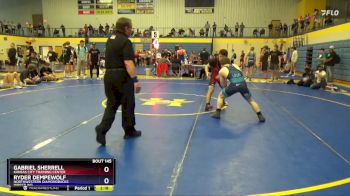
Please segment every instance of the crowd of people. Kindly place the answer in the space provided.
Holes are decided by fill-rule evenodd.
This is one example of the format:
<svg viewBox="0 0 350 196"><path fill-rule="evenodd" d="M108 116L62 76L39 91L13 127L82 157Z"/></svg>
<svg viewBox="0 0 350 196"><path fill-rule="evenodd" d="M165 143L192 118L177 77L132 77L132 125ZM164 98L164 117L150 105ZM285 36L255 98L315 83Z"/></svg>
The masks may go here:
<svg viewBox="0 0 350 196"><path fill-rule="evenodd" d="M56 74L56 66L60 61L64 66L64 78L69 78L73 77L73 72L76 70L77 74L75 77L79 79L86 79L86 69L90 68L90 78L93 78L94 69L96 69L96 79L99 80L101 79L99 71L100 71L100 63L103 62L103 58L101 58L101 54L95 43L92 43L90 49L85 46L84 40L81 40L79 45L75 48L71 47L69 42L65 42L63 45L62 55L59 57L57 52L54 51L52 46L49 46L49 50L46 59L40 58L34 49L31 42L27 41L26 52L22 51L21 47L16 48L15 44L11 43L10 47L7 52L8 56L8 61L6 61L6 70L7 72L4 77L2 88L21 88L27 85L39 84L43 81L47 82L60 80L59 79Z"/></svg>
<svg viewBox="0 0 350 196"><path fill-rule="evenodd" d="M294 18L293 23L289 26L285 23L274 24L270 23L267 27L269 37L283 37L300 34L312 30L328 26L334 23L332 16L328 15L323 17L319 9L315 9L313 14L308 14ZM243 37L246 26L243 22L237 23L231 27L226 24L218 30L218 27L215 21L211 25L208 20L203 27L195 29L196 28L172 28L168 34L162 34L163 37L213 37ZM66 37L66 28L62 23L60 27L53 28L46 22L43 24L34 25L28 22L24 25L10 21L2 20L4 21L0 21L0 33L16 35L27 35L41 37L59 37L61 36ZM69 32L69 36L80 37L107 37L115 31L115 24L111 24L106 23L105 25L100 24L94 27L92 24L86 24L81 28L73 29ZM131 35L134 37L151 37L151 32L158 29L152 26L143 30L136 28ZM265 37L265 30L264 26L259 28L252 28L252 37Z"/></svg>
<svg viewBox="0 0 350 196"><path fill-rule="evenodd" d="M90 69L90 78L93 78L94 69L96 69L96 78L100 81L100 62L103 62L103 56L101 59L101 53L94 42L89 48L85 45L85 41L82 39L77 47L72 47L69 42L64 42L62 54L59 58L57 53L50 46L46 59L39 58L30 42L27 42L26 51L22 51L21 47L16 48L12 42L8 51L8 62L6 68L8 72L5 76L3 83L2 88L19 88L24 85L37 84L43 81L55 81L59 79L55 74L55 66L59 60L64 66L64 72L63 77L68 78L75 77L79 79L87 79L86 69ZM135 65L143 67L152 67L153 75L162 76L164 71L165 76L186 76L190 77L197 75L199 79L209 79L212 68L210 65L210 59L217 59L217 54L211 55L205 47L200 52L194 51L188 52L181 45L175 50L170 50L167 48L160 50L153 49L147 50L137 50L134 55L135 57ZM259 55L252 46L246 54L243 49L238 57L232 49L231 63L236 64L241 68L247 80L252 81L254 73L259 68L265 82L273 82L279 80L283 72L289 74L281 77L295 76L296 68L296 64L298 61L298 53L295 47L288 48L282 52L282 46L274 45L272 50L267 46L262 47ZM312 86L313 82L322 81L321 87L324 88L327 82L332 82L333 68L334 64L339 63L339 57L334 51L334 46L330 46L327 54L322 48L319 55L317 69L313 71L309 64L305 66L305 72L298 84L302 86ZM201 64L208 65L201 69L199 74L194 73L191 64ZM159 68L158 64L163 66L163 68ZM76 76L72 75L76 70ZM272 80L268 80L270 74ZM321 75L325 80L320 79Z"/></svg>

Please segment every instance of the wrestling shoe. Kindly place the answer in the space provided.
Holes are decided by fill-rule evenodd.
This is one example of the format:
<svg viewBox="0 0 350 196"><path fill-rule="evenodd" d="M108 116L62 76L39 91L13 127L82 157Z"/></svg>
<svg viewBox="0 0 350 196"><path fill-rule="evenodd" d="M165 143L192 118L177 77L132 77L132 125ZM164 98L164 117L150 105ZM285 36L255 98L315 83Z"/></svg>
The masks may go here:
<svg viewBox="0 0 350 196"><path fill-rule="evenodd" d="M258 113L259 122L265 122L265 120L266 120L264 116L260 113L259 115Z"/></svg>
<svg viewBox="0 0 350 196"><path fill-rule="evenodd" d="M103 134L99 132L97 127L95 128L96 136L96 141L100 144L104 146L105 144L106 146L106 141L105 134Z"/></svg>
<svg viewBox="0 0 350 196"><path fill-rule="evenodd" d="M221 111L220 110L216 110L212 115L211 117L213 118L220 119L220 113Z"/></svg>
<svg viewBox="0 0 350 196"><path fill-rule="evenodd" d="M125 134L123 138L125 139L129 139L139 137L142 135L142 132L137 130L134 131L126 133Z"/></svg>
<svg viewBox="0 0 350 196"><path fill-rule="evenodd" d="M209 104L208 103L205 107L205 111L208 112L206 111L210 111L214 108Z"/></svg>

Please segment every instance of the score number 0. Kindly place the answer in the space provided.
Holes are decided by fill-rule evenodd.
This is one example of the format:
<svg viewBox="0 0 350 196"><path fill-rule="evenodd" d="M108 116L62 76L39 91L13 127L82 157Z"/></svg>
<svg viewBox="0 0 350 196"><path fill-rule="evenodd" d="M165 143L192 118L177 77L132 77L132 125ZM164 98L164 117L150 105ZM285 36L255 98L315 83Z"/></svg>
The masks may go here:
<svg viewBox="0 0 350 196"><path fill-rule="evenodd" d="M109 167L107 166L105 166L103 170L106 174L107 173L109 172ZM105 184L109 184L109 178L104 178L104 182Z"/></svg>

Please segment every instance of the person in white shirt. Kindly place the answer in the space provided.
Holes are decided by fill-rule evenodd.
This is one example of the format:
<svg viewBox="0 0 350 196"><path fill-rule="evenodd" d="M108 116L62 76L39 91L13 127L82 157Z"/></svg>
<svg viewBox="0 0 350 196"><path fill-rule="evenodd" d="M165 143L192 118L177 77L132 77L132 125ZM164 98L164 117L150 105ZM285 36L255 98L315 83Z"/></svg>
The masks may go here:
<svg viewBox="0 0 350 196"><path fill-rule="evenodd" d="M327 85L326 79L327 75L326 72L322 66L318 66L317 69L318 69L315 73L315 79L316 79L315 83L310 86L311 89L321 89L319 88L325 89Z"/></svg>
<svg viewBox="0 0 350 196"><path fill-rule="evenodd" d="M292 47L292 51L291 64L290 71L288 75L290 75L295 76L295 72L297 60L298 60L298 53L296 49L296 47Z"/></svg>
<svg viewBox="0 0 350 196"><path fill-rule="evenodd" d="M81 40L79 45L76 50L77 56L77 77L80 78L81 72L84 80L86 77L86 70L87 64L88 50L85 44L84 40Z"/></svg>

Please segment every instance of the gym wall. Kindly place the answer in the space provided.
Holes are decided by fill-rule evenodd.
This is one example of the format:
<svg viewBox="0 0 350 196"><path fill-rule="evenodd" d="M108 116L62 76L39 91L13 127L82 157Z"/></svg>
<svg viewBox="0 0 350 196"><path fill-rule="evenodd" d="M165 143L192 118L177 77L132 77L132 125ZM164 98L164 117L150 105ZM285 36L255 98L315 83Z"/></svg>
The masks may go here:
<svg viewBox="0 0 350 196"><path fill-rule="evenodd" d="M0 20L2 21L4 20L8 21L13 22L17 25L18 22L21 22L23 27L27 21L28 22L32 23L32 15L35 14L42 14L42 0L0 0Z"/></svg>
<svg viewBox="0 0 350 196"><path fill-rule="evenodd" d="M297 11L297 0L215 0L215 7L214 14L185 14L185 0L155 0L155 14L125 14L119 15L116 13L117 9L117 0L114 0L114 14L110 15L78 15L77 1L73 0L42 0L43 10L43 16L52 27L59 27L63 22L66 28L77 28L82 27L86 23L95 26L100 24L105 25L106 22L110 24L115 23L118 17L128 17L132 19L134 28L147 28L152 25L156 27L203 27L207 20L212 25L214 20L220 28L225 24L232 26L237 22L244 22L246 27L266 27L271 20L280 20L289 24L296 15Z"/></svg>

